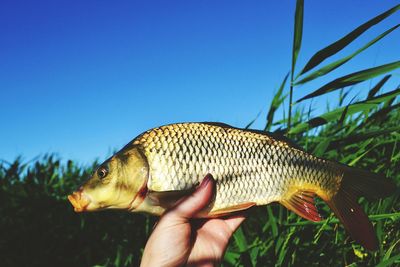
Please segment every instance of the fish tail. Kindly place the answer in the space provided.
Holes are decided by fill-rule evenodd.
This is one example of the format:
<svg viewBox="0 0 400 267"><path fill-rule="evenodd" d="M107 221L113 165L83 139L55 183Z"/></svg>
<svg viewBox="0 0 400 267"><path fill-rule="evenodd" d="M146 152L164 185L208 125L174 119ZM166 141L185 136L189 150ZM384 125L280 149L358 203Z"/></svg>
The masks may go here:
<svg viewBox="0 0 400 267"><path fill-rule="evenodd" d="M368 217L364 212L361 206L357 203L357 199L362 196L368 199L375 199L385 197L395 192L396 186L392 181L381 175L346 166L342 166L344 173L338 192L330 198L325 200L332 210L342 223L349 234L353 239L361 244L369 250L374 250L378 249L378 241L373 227Z"/></svg>

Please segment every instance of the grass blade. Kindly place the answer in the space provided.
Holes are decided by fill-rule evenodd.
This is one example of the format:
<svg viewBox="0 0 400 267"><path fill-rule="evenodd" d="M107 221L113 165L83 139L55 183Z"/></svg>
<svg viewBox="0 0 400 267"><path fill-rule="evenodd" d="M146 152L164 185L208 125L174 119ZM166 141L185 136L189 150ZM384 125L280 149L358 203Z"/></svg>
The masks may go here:
<svg viewBox="0 0 400 267"><path fill-rule="evenodd" d="M397 245L400 241L400 239L396 242L388 249L383 258L383 262L384 261L389 259L391 254L393 250Z"/></svg>
<svg viewBox="0 0 400 267"><path fill-rule="evenodd" d="M247 129L249 129L259 117L261 115L262 111L260 111L252 121L247 124L244 128Z"/></svg>
<svg viewBox="0 0 400 267"><path fill-rule="evenodd" d="M278 255L278 260L276 266L282 266L284 262L289 251L288 247L289 245L289 241L291 240L292 236L295 232L296 228L295 227L291 227L281 248Z"/></svg>
<svg viewBox="0 0 400 267"><path fill-rule="evenodd" d="M393 266L393 265L396 261L400 261L400 254L397 254L397 255L390 258L384 261L383 261L377 265L376 266L376 267L380 267Z"/></svg>
<svg viewBox="0 0 400 267"><path fill-rule="evenodd" d="M236 244L239 249L241 253L240 257L242 261L243 262L247 265L245 266L252 266L251 259L249 252L247 251L248 247L248 243L247 241L244 233L242 227L239 227L236 231L233 236Z"/></svg>
<svg viewBox="0 0 400 267"><path fill-rule="evenodd" d="M272 235L275 239L277 237L279 233L278 231L277 220L274 216L273 211L272 213L272 208L271 206L267 206L268 218L268 223L270 224L272 233Z"/></svg>
<svg viewBox="0 0 400 267"><path fill-rule="evenodd" d="M291 67L292 77L295 69L295 66L300 48L301 46L302 37L303 25L304 2L304 0L297 0L296 4L295 19L294 32L294 36L292 54L292 69Z"/></svg>
<svg viewBox="0 0 400 267"><path fill-rule="evenodd" d="M368 100L364 100L347 106L348 107L340 107L317 117L315 117L306 122L297 125L288 131L291 134L297 134L316 127L338 119L342 116L343 112L347 109L346 114L351 115L358 112L365 111L377 106L382 103L399 95L400 95L400 89L397 89L373 98Z"/></svg>
<svg viewBox="0 0 400 267"><path fill-rule="evenodd" d="M264 130L266 130L266 131L270 129L273 123L273 119L276 111L283 102L287 95L282 96L283 90L286 84L289 74L288 72L281 84L277 92L272 100L267 116L267 122L265 127Z"/></svg>
<svg viewBox="0 0 400 267"><path fill-rule="evenodd" d="M305 73L313 68L319 64L327 58L335 54L341 50L357 38L367 30L381 21L394 13L400 9L400 4L379 15L368 21L349 33L345 36L339 40L333 43L319 51L315 54L311 58L301 72L300 75Z"/></svg>
<svg viewBox="0 0 400 267"><path fill-rule="evenodd" d="M366 123L371 123L375 122L376 123L381 122L386 119L387 119L387 114L388 116L389 112L393 111L398 108L400 108L400 103L398 103L394 105L390 105L381 109L368 117L366 121Z"/></svg>
<svg viewBox="0 0 400 267"><path fill-rule="evenodd" d="M353 53L347 56L327 65L313 72L304 78L297 82L295 82L295 85L300 85L315 79L319 77L327 74L336 69L350 60L377 42L400 26L400 24L397 24L397 25L393 27L381 34Z"/></svg>
<svg viewBox="0 0 400 267"><path fill-rule="evenodd" d="M291 79L289 97L289 104L288 125L288 129L290 129L291 125L291 116L293 100L293 84L295 67L299 51L301 46L303 26L304 1L305 0L297 0L296 5L295 17L294 34L293 44L292 51L292 60L291 75Z"/></svg>
<svg viewBox="0 0 400 267"><path fill-rule="evenodd" d="M328 150L334 149L338 147L343 147L348 145L357 143L361 141L376 137L385 135L400 131L400 127L399 126L395 126L390 128L371 131L367 133L363 133L363 134L359 133L347 136L347 137L342 138L331 141L327 149Z"/></svg>
<svg viewBox="0 0 400 267"><path fill-rule="evenodd" d="M391 77L393 75L387 75L379 81L369 92L367 98L368 99L369 99L375 96L376 94L382 87Z"/></svg>
<svg viewBox="0 0 400 267"><path fill-rule="evenodd" d="M394 70L400 67L400 61L396 61L391 63L372 68L352 73L336 79L330 82L313 92L298 100L297 103L310 98L331 92L341 88L359 83L373 78L386 73Z"/></svg>
<svg viewBox="0 0 400 267"><path fill-rule="evenodd" d="M235 266L235 264L238 260L240 256L240 253L236 253L228 250L224 255L224 265L226 264L230 264L227 266Z"/></svg>

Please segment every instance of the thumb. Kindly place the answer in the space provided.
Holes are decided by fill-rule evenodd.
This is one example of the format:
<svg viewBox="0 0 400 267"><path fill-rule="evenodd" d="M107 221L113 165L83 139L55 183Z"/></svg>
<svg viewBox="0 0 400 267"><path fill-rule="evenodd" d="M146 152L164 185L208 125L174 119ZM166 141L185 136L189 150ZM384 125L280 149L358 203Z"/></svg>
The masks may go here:
<svg viewBox="0 0 400 267"><path fill-rule="evenodd" d="M175 207L170 210L166 216L173 217L188 219L193 217L200 211L207 206L207 205L211 200L213 196L214 186L215 188L215 182L211 174L207 174L195 192L188 196L178 203Z"/></svg>

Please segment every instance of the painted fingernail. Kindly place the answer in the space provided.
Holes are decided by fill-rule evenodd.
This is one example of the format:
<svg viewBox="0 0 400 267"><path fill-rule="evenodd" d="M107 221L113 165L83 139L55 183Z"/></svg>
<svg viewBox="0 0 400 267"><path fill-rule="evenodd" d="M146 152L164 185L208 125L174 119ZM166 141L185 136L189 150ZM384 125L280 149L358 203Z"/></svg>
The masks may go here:
<svg viewBox="0 0 400 267"><path fill-rule="evenodd" d="M200 188L205 188L213 179L213 178L211 174L207 174L202 181L199 187Z"/></svg>

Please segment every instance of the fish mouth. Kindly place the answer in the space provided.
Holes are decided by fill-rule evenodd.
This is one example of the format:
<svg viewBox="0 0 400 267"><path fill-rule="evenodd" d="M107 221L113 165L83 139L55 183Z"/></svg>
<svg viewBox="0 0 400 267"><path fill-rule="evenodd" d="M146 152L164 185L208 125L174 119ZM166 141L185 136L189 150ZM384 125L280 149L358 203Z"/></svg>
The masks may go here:
<svg viewBox="0 0 400 267"><path fill-rule="evenodd" d="M83 189L81 187L78 191L74 192L70 195L68 195L68 199L74 208L74 211L77 212L83 212L87 210L87 208L91 202L89 198L83 193Z"/></svg>

